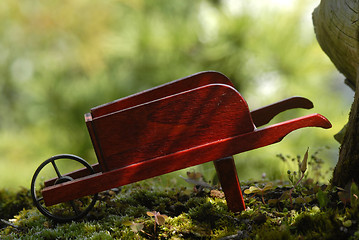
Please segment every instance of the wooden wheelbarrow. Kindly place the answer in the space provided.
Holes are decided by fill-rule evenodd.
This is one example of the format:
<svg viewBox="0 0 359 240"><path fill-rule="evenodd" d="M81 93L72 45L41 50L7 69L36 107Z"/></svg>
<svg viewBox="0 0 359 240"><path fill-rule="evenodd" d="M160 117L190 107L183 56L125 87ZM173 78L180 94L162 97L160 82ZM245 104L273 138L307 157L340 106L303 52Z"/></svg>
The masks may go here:
<svg viewBox="0 0 359 240"><path fill-rule="evenodd" d="M281 141L289 133L302 127L314 127L331 128L330 122L320 114L313 114L261 128L257 128L267 123L279 113L292 108L313 108L312 102L302 97L293 97L250 112L246 102L227 77L217 72L202 72L197 74L178 80L93 108L90 113L85 114L86 123L98 161L98 163L91 166L82 159L73 155L63 154L52 157L39 166L32 179L31 192L35 204L44 215L58 221L66 221L78 219L87 214L93 206L96 200L97 193L110 189L207 162L213 161L230 211L243 211L245 207L232 155L258 148ZM59 168L59 160L69 159L85 166L67 174L62 174ZM56 175L42 183L38 183L40 172L49 164ZM66 211L63 210L64 204L70 208Z"/></svg>

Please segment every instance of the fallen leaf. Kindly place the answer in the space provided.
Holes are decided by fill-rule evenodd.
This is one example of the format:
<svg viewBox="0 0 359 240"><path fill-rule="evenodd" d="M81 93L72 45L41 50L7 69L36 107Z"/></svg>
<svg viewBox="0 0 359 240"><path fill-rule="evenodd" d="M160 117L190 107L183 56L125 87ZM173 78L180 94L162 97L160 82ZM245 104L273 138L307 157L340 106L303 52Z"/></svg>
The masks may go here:
<svg viewBox="0 0 359 240"><path fill-rule="evenodd" d="M210 195L211 197L218 198L223 198L225 197L223 192L218 190L211 190Z"/></svg>

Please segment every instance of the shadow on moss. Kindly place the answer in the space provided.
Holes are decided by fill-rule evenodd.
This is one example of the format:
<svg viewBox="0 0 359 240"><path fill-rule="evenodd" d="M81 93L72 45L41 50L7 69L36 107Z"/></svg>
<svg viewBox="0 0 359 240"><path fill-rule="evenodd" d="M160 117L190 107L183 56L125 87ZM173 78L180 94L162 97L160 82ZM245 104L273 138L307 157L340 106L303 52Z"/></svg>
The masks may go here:
<svg viewBox="0 0 359 240"><path fill-rule="evenodd" d="M240 213L229 212L224 198L213 196L210 191L205 189L201 191L183 188L156 188L148 184L142 183L127 186L100 193L100 199L87 217L81 221L62 224L52 222L39 213L38 209L31 207L31 198L27 190L22 189L17 193L1 191L1 217L11 224L1 226L0 233L0 239L160 239L292 239L359 239L359 209L357 205L351 207L340 203L336 192L326 192L329 203L321 208L317 198L308 203L302 204L297 203L293 209L282 208L275 205L264 204L261 198L246 196L247 210ZM155 220L146 213L155 211L168 216L160 225L155 226ZM128 222L141 226L139 229L131 228ZM263 197L273 198L275 194L270 192ZM278 187L272 190L277 192L282 189Z"/></svg>

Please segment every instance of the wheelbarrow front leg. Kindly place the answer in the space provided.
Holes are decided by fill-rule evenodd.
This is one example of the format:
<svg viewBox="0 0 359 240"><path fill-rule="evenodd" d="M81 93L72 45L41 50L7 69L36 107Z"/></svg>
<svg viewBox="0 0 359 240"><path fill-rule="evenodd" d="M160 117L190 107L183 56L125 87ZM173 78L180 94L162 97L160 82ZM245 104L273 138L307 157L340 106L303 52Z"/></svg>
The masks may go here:
<svg viewBox="0 0 359 240"><path fill-rule="evenodd" d="M213 161L215 166L220 183L226 199L229 210L233 212L239 212L245 210L245 205L242 194L237 174L236 168L233 157L232 156L224 158Z"/></svg>
<svg viewBox="0 0 359 240"><path fill-rule="evenodd" d="M330 128L331 126L330 122L324 117L318 114L313 114L307 116L287 121L262 129L258 129L257 133L249 134L245 137L241 138L242 142L238 141L236 146L249 147L245 151L272 144L279 141L290 132L303 127L315 127ZM213 161L216 168L217 174L226 198L229 210L233 212L237 212L245 210L245 205L238 178L236 168L233 157L228 157Z"/></svg>

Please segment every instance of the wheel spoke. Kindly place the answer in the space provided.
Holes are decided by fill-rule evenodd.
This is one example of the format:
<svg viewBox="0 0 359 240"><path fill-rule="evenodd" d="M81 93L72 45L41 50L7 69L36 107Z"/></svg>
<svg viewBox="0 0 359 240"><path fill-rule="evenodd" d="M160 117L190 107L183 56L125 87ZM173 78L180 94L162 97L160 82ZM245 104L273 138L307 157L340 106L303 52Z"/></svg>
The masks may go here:
<svg viewBox="0 0 359 240"><path fill-rule="evenodd" d="M74 201L70 201L70 203L72 207L72 208L77 216L78 215L80 214L80 210L79 209L76 205Z"/></svg>
<svg viewBox="0 0 359 240"><path fill-rule="evenodd" d="M58 177L58 178L62 177L62 176L56 164L55 163L54 159L53 161L51 161L52 164L55 170Z"/></svg>

